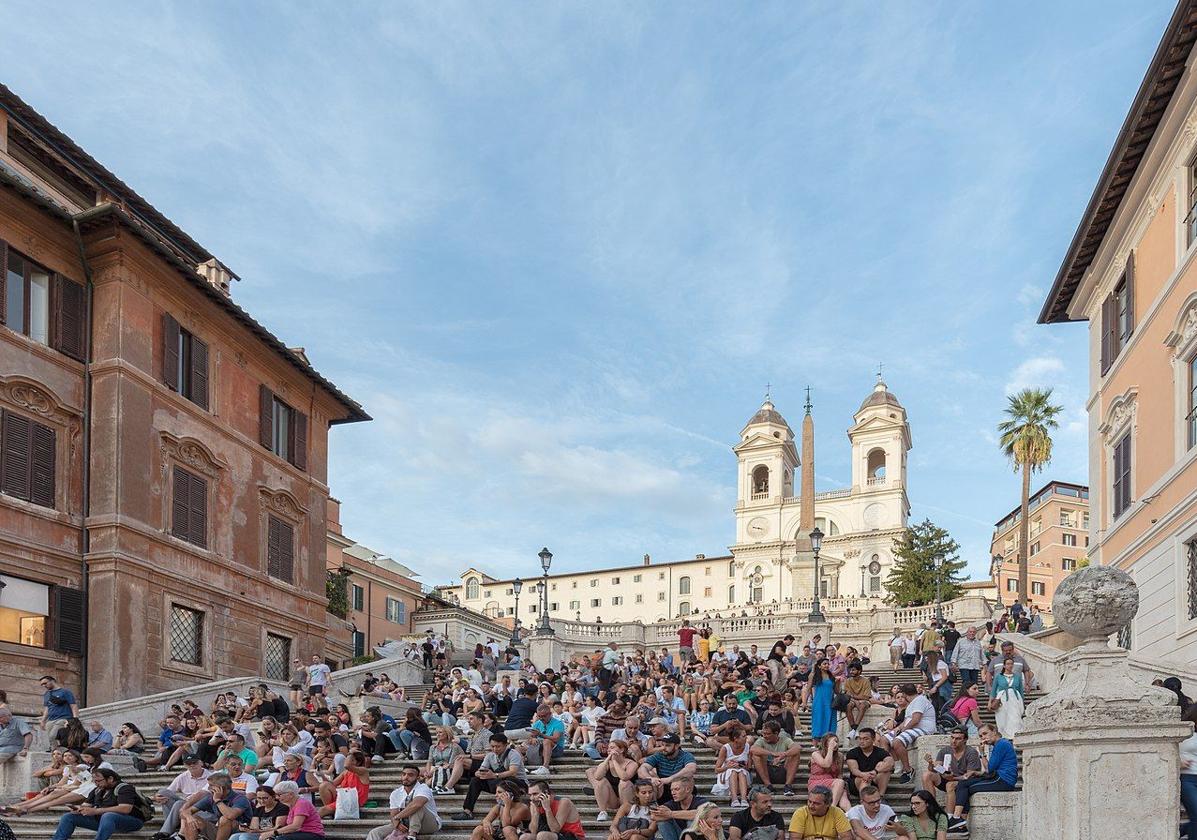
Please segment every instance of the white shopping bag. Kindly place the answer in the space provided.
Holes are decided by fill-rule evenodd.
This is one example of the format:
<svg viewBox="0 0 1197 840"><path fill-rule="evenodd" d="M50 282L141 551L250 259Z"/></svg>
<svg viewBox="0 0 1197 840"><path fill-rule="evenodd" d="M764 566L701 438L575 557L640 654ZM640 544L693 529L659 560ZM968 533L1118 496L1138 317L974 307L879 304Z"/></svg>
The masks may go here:
<svg viewBox="0 0 1197 840"><path fill-rule="evenodd" d="M355 819L359 819L359 809L358 794L355 789L347 788L339 788L337 791L336 808L334 820Z"/></svg>

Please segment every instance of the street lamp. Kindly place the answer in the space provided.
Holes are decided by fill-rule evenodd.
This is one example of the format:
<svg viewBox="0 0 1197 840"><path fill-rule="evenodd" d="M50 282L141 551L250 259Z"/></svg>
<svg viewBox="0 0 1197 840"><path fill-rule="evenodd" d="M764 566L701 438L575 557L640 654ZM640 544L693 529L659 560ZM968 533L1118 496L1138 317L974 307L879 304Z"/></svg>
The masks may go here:
<svg viewBox="0 0 1197 840"><path fill-rule="evenodd" d="M997 600L997 605L999 612L1002 608L1002 595L1000 583L1001 579L1000 571L1004 560L1003 556L999 554L995 554L991 560L991 576L994 580Z"/></svg>
<svg viewBox="0 0 1197 840"><path fill-rule="evenodd" d="M943 622L943 616L941 598L941 590L942 570L944 563L944 557L941 555L934 557L934 567L936 575L936 620L941 626Z"/></svg>
<svg viewBox="0 0 1197 840"><path fill-rule="evenodd" d="M823 534L817 526L809 534L814 557L814 582L812 610L808 616L808 621L812 623L823 623L825 619L820 607L819 599L820 591L820 579L819 556Z"/></svg>
<svg viewBox="0 0 1197 840"><path fill-rule="evenodd" d="M520 641L519 630L519 613L518 609L520 593L523 587L523 583L521 579L517 577L513 582L513 590L515 597L515 616L512 629L511 644L513 647L518 645Z"/></svg>
<svg viewBox="0 0 1197 840"><path fill-rule="evenodd" d="M860 567L861 571L861 590L860 594L861 598L866 597L865 584L867 565L862 563Z"/></svg>
<svg viewBox="0 0 1197 840"><path fill-rule="evenodd" d="M549 621L548 596L549 587L548 582L548 574L551 564L552 554L545 546L538 555L543 569L542 590L542 609L540 626L537 632L541 635L555 635Z"/></svg>

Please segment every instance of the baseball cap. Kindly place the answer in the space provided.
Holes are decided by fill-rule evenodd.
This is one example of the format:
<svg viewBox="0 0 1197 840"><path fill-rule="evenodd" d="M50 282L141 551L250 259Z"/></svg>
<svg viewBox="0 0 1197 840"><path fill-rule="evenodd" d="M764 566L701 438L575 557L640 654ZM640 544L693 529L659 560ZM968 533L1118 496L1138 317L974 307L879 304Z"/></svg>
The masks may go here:
<svg viewBox="0 0 1197 840"><path fill-rule="evenodd" d="M670 733L666 735L660 740L664 743L677 744L681 743L680 737L674 733Z"/></svg>

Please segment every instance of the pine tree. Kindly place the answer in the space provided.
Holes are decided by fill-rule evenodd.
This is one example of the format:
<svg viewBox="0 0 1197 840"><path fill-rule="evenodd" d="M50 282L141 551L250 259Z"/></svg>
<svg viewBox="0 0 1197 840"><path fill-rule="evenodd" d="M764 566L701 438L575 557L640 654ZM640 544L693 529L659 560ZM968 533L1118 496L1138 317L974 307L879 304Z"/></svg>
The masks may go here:
<svg viewBox="0 0 1197 840"><path fill-rule="evenodd" d="M894 546L895 562L886 580L887 600L890 604L919 605L934 603L936 596L936 558L943 558L943 563L938 572L941 600L945 602L959 596L962 591L960 585L964 580L962 572L967 563L959 558L959 545L945 530L926 519L920 523L907 528L900 538L895 539Z"/></svg>

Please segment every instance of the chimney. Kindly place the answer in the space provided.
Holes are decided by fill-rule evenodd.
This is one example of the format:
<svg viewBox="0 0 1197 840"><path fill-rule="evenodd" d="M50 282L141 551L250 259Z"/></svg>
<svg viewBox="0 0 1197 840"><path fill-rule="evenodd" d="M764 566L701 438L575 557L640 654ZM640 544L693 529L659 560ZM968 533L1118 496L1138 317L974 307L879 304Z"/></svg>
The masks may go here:
<svg viewBox="0 0 1197 840"><path fill-rule="evenodd" d="M196 268L197 272L211 285L226 296L230 296L230 283L235 277L230 270L216 259L212 258L205 262L199 264Z"/></svg>
<svg viewBox="0 0 1197 840"><path fill-rule="evenodd" d="M646 553L643 556L643 565L646 566L650 565L651 561L650 555Z"/></svg>

